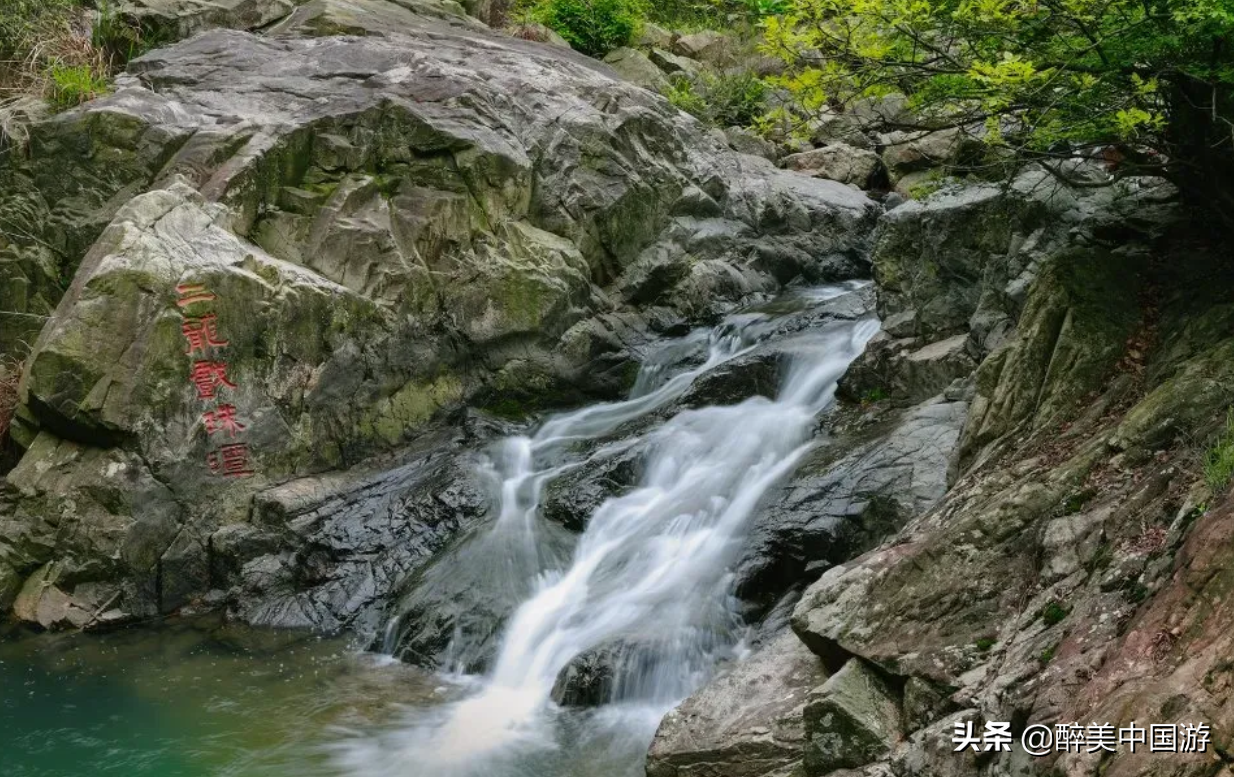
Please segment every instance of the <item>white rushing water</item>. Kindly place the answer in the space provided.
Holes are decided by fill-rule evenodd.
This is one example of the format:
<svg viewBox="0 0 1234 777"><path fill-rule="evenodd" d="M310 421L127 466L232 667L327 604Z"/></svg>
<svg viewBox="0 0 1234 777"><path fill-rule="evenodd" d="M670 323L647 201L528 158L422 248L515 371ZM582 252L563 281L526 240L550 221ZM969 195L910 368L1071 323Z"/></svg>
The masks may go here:
<svg viewBox="0 0 1234 777"><path fill-rule="evenodd" d="M533 436L507 439L492 459L500 512L490 532L475 542L497 544L520 560L506 565L506 574L535 576L522 582L529 594L508 619L493 667L457 700L432 710L411 709L397 727L344 739L333 758L342 773L378 777L389 775L578 775L594 773L578 766L556 771L543 756L578 745L578 732L565 744L561 710L550 701L558 675L578 657L602 650L618 657L611 708L592 714L590 726L623 731L643 748L660 717L701 684L719 659L733 656L742 632L731 592L731 567L740 551L752 517L768 490L792 471L806 451L819 414L833 399L836 382L878 328L876 321L835 322L793 344L794 358L775 401L756 396L735 405L685 409L665 419L652 418L640 435L607 441L617 429L669 407L704 373L750 350L768 330L767 316L734 317L710 333L710 353L703 364L670 375L656 360L646 365L630 400L593 406L549 419ZM634 445L640 453L642 475L635 488L602 504L593 514L569 557L557 562L540 548L540 499L546 483L569 470ZM814 302L847 292L847 286L815 291ZM599 444L588 457L571 456L581 443Z"/></svg>

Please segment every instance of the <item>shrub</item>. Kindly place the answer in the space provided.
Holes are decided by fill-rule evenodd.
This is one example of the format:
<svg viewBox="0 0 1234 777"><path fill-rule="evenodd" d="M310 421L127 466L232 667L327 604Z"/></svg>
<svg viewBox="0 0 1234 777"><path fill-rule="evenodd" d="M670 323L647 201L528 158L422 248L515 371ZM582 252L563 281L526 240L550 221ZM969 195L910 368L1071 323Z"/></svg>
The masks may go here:
<svg viewBox="0 0 1234 777"><path fill-rule="evenodd" d="M96 43L92 29L92 17L84 8L81 0L18 0L4 4L0 14L0 48L3 52L3 63L0 67L0 96L6 109L32 96L42 97L59 109L71 107L108 91L108 81L117 63L114 57ZM24 135L20 117L7 110L1 123L4 139L20 143Z"/></svg>
<svg viewBox="0 0 1234 777"><path fill-rule="evenodd" d="M694 80L679 75L673 79L666 96L672 104L711 125L719 127L738 126L750 126L764 113L767 90L766 84L753 73L739 72L726 74L702 73Z"/></svg>
<svg viewBox="0 0 1234 777"><path fill-rule="evenodd" d="M1042 608L1041 615L1042 619L1046 626L1052 626L1062 621L1069 613L1070 609L1057 602L1051 602Z"/></svg>
<svg viewBox="0 0 1234 777"><path fill-rule="evenodd" d="M1206 482L1213 492L1223 491L1229 484L1234 475L1234 407L1227 412L1224 429L1205 454L1204 463L1204 474Z"/></svg>
<svg viewBox="0 0 1234 777"><path fill-rule="evenodd" d="M629 44L639 29L642 19L642 8L637 0L544 0L532 8L531 18L551 28L564 38L576 50L593 57L602 57L612 50Z"/></svg>
<svg viewBox="0 0 1234 777"><path fill-rule="evenodd" d="M648 18L655 23L662 24L678 31L700 29L726 30L733 27L754 24L767 17L784 13L789 9L789 0L661 0L648 5Z"/></svg>

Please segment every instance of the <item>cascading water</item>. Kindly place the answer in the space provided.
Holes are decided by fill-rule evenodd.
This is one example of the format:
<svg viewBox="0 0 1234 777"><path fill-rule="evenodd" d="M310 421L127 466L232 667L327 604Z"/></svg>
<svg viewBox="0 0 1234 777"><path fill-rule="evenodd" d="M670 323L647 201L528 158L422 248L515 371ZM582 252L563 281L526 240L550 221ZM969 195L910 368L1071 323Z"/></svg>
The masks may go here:
<svg viewBox="0 0 1234 777"><path fill-rule="evenodd" d="M832 401L837 380L879 327L873 319L833 322L794 342L793 357L776 400L756 396L734 405L682 410L663 420L657 415L683 396L699 376L757 346L773 328L773 317L757 313L735 316L710 333L710 348L702 364L672 373L665 358L648 360L629 400L590 407L548 419L534 436L509 438L498 448L491 465L498 505L496 522L455 560L460 564L491 564L479 570L486 585L518 591L521 601L506 621L495 657L485 675L466 679L462 697L432 710L409 710L399 724L381 733L346 737L334 750L334 763L346 773L358 775L527 775L531 777L638 774L642 753L661 716L700 685L720 660L736 655L743 631L732 594L731 566L741 548L751 518L767 491L792 471L808 447L818 414ZM544 538L555 535L538 512L545 484L564 473L631 447L640 452L642 474L637 486L597 508L570 553ZM569 712L552 703L554 686L570 664L589 654L609 663L609 704L594 711ZM813 291L812 304L853 290L852 285ZM459 633L447 654L468 654L468 634ZM642 431L623 437L615 433L633 425Z"/></svg>

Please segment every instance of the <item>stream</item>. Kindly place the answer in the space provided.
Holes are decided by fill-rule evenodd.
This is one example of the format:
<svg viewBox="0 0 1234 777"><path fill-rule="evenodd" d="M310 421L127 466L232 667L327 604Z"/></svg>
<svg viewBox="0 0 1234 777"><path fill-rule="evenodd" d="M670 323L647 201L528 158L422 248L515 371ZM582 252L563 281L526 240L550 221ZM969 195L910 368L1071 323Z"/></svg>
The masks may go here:
<svg viewBox="0 0 1234 777"><path fill-rule="evenodd" d="M773 304L747 310L663 346L645 360L630 398L548 417L535 431L503 440L489 451L483 468L492 503L490 524L441 556L391 607L387 628L368 652L353 641L254 631L212 617L102 635L10 635L0 638L0 772L9 777L94 774L151 775L363 775L367 777L640 777L648 745L661 718L724 665L748 653L751 630L734 595L732 570L752 520L772 489L786 479L812 444L820 414L833 402L836 383L879 326L872 317L841 318L784 335L782 318L855 292L857 283L795 292ZM620 455L637 461L637 482L596 506L578 534L543 517L544 494L554 481ZM681 402L700 378L771 343L784 355L777 398L754 396L732 405L695 406ZM417 610L435 591L461 590L490 603L497 615L461 621L424 671L404 661ZM557 703L580 676L591 678L591 704L573 706Z"/></svg>

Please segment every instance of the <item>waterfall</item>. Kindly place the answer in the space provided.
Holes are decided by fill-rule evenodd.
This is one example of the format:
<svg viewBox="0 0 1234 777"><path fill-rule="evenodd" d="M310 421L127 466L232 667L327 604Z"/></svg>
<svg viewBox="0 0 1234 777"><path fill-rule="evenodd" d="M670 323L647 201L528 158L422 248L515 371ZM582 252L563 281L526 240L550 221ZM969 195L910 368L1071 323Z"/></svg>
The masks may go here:
<svg viewBox="0 0 1234 777"><path fill-rule="evenodd" d="M563 736L582 737L551 697L561 672L582 656L601 655L612 661L613 708L589 713L593 725L624 726L644 749L658 719L702 683L721 659L734 656L743 630L732 594L731 566L739 554L751 520L767 492L791 472L808 449L819 413L833 401L836 383L879 326L873 319L832 322L799 338L775 400L756 396L734 405L684 409L660 418L703 374L755 348L773 329L774 317L758 314L732 317L713 330L693 334L709 342L706 359L673 373L669 357L647 361L629 400L592 406L548 419L533 436L506 439L493 456L490 474L498 484L497 517L489 533L476 539L477 546L501 547L502 558L519 560L491 570L496 585L514 585L502 576L523 574L526 596L507 620L492 667L457 700L431 710L408 710L405 719L386 732L345 738L334 751L335 763L348 774L519 775L584 774L581 768L559 773L544 765L564 748ZM624 494L608 499L594 512L570 553L558 563L540 550L544 520L538 510L546 482L618 449L637 448L642 461L640 481ZM852 290L852 285L816 290L808 301L814 304ZM615 441L607 438L639 419L638 431ZM630 713L635 721L613 723L613 709ZM589 455L577 453L582 443L597 445Z"/></svg>

